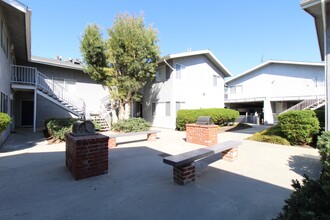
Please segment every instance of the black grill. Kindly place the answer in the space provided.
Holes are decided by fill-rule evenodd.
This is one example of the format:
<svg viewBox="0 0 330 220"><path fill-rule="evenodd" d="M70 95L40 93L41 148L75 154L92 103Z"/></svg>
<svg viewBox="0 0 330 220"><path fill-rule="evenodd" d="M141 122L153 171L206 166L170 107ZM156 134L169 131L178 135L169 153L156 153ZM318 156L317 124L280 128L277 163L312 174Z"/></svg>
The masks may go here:
<svg viewBox="0 0 330 220"><path fill-rule="evenodd" d="M198 118L196 122L196 124L205 125L210 125L214 124L213 121L212 117L208 116L202 116L198 117Z"/></svg>

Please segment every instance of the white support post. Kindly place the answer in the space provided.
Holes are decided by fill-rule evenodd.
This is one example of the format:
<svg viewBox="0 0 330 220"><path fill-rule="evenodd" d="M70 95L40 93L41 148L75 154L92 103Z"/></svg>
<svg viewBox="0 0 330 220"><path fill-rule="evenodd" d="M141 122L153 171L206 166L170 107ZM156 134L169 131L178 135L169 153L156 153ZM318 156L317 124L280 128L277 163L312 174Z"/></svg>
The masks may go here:
<svg viewBox="0 0 330 220"><path fill-rule="evenodd" d="M37 109L37 88L35 88L34 91L34 108L33 123L33 131L35 134L36 130L36 125Z"/></svg>

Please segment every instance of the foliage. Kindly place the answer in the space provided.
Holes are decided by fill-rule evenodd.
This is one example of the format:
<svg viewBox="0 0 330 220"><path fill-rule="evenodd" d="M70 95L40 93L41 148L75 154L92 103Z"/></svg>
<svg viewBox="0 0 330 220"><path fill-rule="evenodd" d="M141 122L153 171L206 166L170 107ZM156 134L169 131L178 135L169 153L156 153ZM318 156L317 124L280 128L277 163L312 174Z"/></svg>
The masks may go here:
<svg viewBox="0 0 330 220"><path fill-rule="evenodd" d="M252 140L260 142L264 142L268 143L284 145L290 145L290 142L284 138L280 136L272 135L268 135L257 132L252 136L246 139L251 140Z"/></svg>
<svg viewBox="0 0 330 220"><path fill-rule="evenodd" d="M318 120L314 111L308 110L293 110L282 114L278 116L278 126L280 127L281 131L284 135L284 136L292 145L299 144L303 145L304 144L308 144L312 142L313 135L318 133L320 128Z"/></svg>
<svg viewBox="0 0 330 220"><path fill-rule="evenodd" d="M95 121L92 121L93 125L94 123L95 131L100 131L102 127L101 124Z"/></svg>
<svg viewBox="0 0 330 220"><path fill-rule="evenodd" d="M185 125L190 123L194 123L196 122L198 117L201 116L211 116L213 120L214 123L218 125L222 125L229 122L233 122L238 118L239 114L240 113L234 110L222 108L211 108L209 109L204 109L184 110L180 110L177 112L176 125L176 129L181 131L185 129Z"/></svg>
<svg viewBox="0 0 330 220"><path fill-rule="evenodd" d="M303 180L301 185L299 181L295 180L292 181L292 185L295 190L285 202L287 204L283 206L282 213L280 213L277 217L278 220L291 219L330 219L330 181L315 180L311 179L305 175L305 177Z"/></svg>
<svg viewBox="0 0 330 220"><path fill-rule="evenodd" d="M316 112L316 117L318 118L320 125L321 130L325 131L324 130L325 126L325 111L324 109L322 110L314 110L315 114Z"/></svg>
<svg viewBox="0 0 330 220"><path fill-rule="evenodd" d="M54 138L54 140L66 141L65 140L65 133L71 132L72 129L72 125L79 119L73 118L59 118L57 119L48 119L46 123L47 130L50 136Z"/></svg>
<svg viewBox="0 0 330 220"><path fill-rule="evenodd" d="M287 200L285 200L286 205L283 206L282 212L278 215L276 219L330 219L330 165L330 132L323 132L321 136L319 136L317 144L321 157L321 161L323 165L323 171L320 179L316 180L311 179L305 175L301 185L300 181L294 180L292 185L295 190Z"/></svg>
<svg viewBox="0 0 330 220"><path fill-rule="evenodd" d="M321 160L323 167L323 169L322 178L330 180L330 133L328 130L327 132L323 132L318 138L317 147L321 156Z"/></svg>
<svg viewBox="0 0 330 220"><path fill-rule="evenodd" d="M0 112L0 133L2 133L10 123L11 122L11 118L8 114Z"/></svg>
<svg viewBox="0 0 330 220"><path fill-rule="evenodd" d="M120 120L115 124L113 126L113 130L119 132L126 132L124 133L130 132L147 131L151 126L151 124L145 120L141 118L130 118L128 119Z"/></svg>
<svg viewBox="0 0 330 220"><path fill-rule="evenodd" d="M119 119L127 119L130 111L129 104L133 101L139 101L141 97L140 90L147 82L155 77L160 52L157 43L157 31L152 28L152 26L146 27L142 16L132 16L125 13L117 15L112 27L108 29L108 39L103 39L100 29L97 25L88 25L82 37L80 48L83 57L86 64L86 71L92 78L105 85L108 86L112 100L112 106L119 110ZM112 114L116 114L115 110Z"/></svg>

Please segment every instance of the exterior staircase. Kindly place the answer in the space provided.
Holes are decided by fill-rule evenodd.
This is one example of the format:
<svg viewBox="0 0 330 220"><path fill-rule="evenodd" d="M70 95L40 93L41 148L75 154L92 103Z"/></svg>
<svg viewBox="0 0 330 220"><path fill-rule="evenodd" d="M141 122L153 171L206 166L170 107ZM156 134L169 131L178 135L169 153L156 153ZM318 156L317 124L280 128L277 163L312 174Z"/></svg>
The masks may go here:
<svg viewBox="0 0 330 220"><path fill-rule="evenodd" d="M36 88L36 92L43 97L56 104L66 110L70 112L78 117L83 118L85 115L85 105L84 101L80 98L71 93L67 92L63 87L58 84L53 82L54 81L47 77L36 69L37 68L23 66L13 65L11 72L11 87L15 89L16 88Z"/></svg>
<svg viewBox="0 0 330 220"><path fill-rule="evenodd" d="M320 98L322 97L318 98L305 100L299 103L284 111L279 114L281 114L291 110L314 110L319 108L325 105L325 99L324 97Z"/></svg>
<svg viewBox="0 0 330 220"><path fill-rule="evenodd" d="M110 128L104 117L102 117L100 113L90 113L90 120L99 125L100 126L100 130L98 131L102 132L109 131L110 129Z"/></svg>

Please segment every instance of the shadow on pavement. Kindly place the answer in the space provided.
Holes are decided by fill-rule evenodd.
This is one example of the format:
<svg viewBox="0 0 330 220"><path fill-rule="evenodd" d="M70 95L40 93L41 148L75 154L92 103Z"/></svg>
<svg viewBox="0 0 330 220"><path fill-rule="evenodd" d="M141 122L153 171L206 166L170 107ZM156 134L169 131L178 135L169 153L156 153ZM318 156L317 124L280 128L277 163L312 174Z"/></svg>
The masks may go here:
<svg viewBox="0 0 330 220"><path fill-rule="evenodd" d="M295 155L297 156L292 156L290 157L288 162L291 170L295 172L300 175L304 175L305 174L312 178L319 178L321 174L320 170L322 170L321 166L320 159L319 157L310 155L305 155L301 156ZM315 171L315 167L319 167L320 168L316 170L318 171Z"/></svg>
<svg viewBox="0 0 330 220"><path fill-rule="evenodd" d="M75 181L65 169L65 152L26 153L12 156L2 156L0 162L0 219L82 219L161 219L270 219L274 217L281 211L284 201L290 194L291 190L268 183L212 167L209 167L198 175L195 182L182 186L175 184L172 179L172 167L162 163L162 157L166 153L143 146L138 147L116 148L109 150L109 173L101 176ZM264 172L272 172L268 170Z"/></svg>

